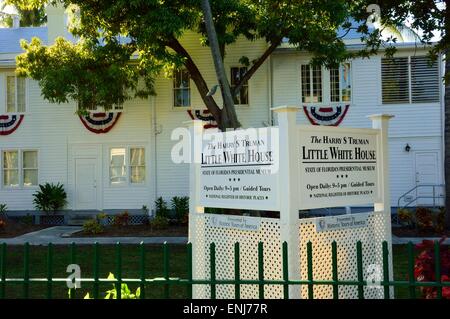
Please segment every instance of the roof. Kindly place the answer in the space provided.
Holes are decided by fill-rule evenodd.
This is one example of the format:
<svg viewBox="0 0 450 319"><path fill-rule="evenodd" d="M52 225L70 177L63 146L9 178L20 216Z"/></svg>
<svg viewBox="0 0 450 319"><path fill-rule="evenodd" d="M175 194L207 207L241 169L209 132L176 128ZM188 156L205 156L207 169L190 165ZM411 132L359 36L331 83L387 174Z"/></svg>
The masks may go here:
<svg viewBox="0 0 450 319"><path fill-rule="evenodd" d="M39 37L43 43L47 45L48 37L47 27L22 27L18 28L0 28L0 53L19 53L24 52L20 46L20 40L24 39L30 42L33 37Z"/></svg>

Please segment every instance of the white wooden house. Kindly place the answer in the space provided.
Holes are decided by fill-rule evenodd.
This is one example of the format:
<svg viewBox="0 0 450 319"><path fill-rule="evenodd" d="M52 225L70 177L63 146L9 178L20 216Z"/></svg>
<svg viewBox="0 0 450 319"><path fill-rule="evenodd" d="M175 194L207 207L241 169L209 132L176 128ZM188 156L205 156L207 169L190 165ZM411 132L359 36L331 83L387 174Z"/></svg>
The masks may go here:
<svg viewBox="0 0 450 319"><path fill-rule="evenodd" d="M180 71L174 79L161 77L156 80L157 95L146 100L137 99L128 101L120 108L114 110L110 123L117 121L107 133L97 134L88 129L91 125L76 115L76 102L62 105L51 104L43 99L37 82L30 79L20 80L14 76L15 57L22 52L19 43L21 38L30 40L34 35L49 45L58 36L67 36L64 14L57 9L49 8L47 26L34 28L0 28L0 203L6 203L10 211L20 214L34 210L32 196L39 184L47 182L63 182L69 198L68 209L75 211L97 211L140 210L144 204L152 209L155 198L161 196L168 200L174 196L186 196L188 192L188 166L174 164L171 159L171 149L175 142L170 139L172 130L183 125L195 111L205 109L198 92L187 73ZM237 114L244 127L260 127L276 123L270 108L281 105L295 105L299 107L298 122L305 124L318 123L367 128L371 125L367 115L377 113L387 113L395 115L390 127L390 151L392 206L397 206L398 197L419 184L443 185L443 87L440 79L442 72L441 60L430 67L425 57L427 51L413 43L400 43L394 63L389 63L382 54L366 59L355 59L334 70L309 67L309 55L283 44L257 72L244 88L238 102ZM267 45L262 41L250 42L242 39L227 51L225 62L231 80L246 70L238 63L241 56L246 55L251 60L261 55ZM204 75L209 86L216 84L209 48L199 46L196 34L188 33L182 40ZM433 194L431 188L420 188L405 197L407 201L416 197ZM356 48L360 45L355 34L347 36L349 48ZM418 204L430 204L432 200L421 198ZM444 192L439 186L435 190L436 196Z"/></svg>

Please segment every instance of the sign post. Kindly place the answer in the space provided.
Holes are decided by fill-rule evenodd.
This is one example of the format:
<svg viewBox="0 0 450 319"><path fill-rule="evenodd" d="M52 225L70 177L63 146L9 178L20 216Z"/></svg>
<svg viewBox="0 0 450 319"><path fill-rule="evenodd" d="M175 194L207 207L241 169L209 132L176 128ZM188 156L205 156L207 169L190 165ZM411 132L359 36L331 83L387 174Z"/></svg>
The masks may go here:
<svg viewBox="0 0 450 319"><path fill-rule="evenodd" d="M297 179L298 163L297 159L298 151L298 140L296 132L296 116L298 108L294 106L282 106L272 109L278 116L280 159L278 185L280 192L280 222L281 242L287 242L288 246L288 271L290 280L300 280L299 238L299 213L297 196L298 192L298 183ZM289 296L292 300L300 298L300 286L289 286Z"/></svg>

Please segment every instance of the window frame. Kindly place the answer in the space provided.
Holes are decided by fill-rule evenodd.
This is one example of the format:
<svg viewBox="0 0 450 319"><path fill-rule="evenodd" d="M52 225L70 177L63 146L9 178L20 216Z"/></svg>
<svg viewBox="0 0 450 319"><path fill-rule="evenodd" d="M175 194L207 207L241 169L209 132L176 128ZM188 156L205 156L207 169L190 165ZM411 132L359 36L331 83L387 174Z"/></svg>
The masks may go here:
<svg viewBox="0 0 450 319"><path fill-rule="evenodd" d="M401 54L392 58L407 58L407 82L408 93L407 91L408 101L406 102L383 102L383 60L390 58L382 57L380 59L380 106L403 105L418 105L439 104L441 100L442 94L442 84L440 84L441 70L442 67L439 59L434 63L437 63L438 86L437 90L438 94L438 97L436 101L414 101L413 94L413 86L412 79L413 81L412 66L412 58L426 58L426 55L419 55Z"/></svg>
<svg viewBox="0 0 450 319"><path fill-rule="evenodd" d="M185 111L191 109L193 109L192 102L192 78L189 72L186 68L177 68L179 69L175 69L171 78L171 106L172 110L178 110ZM186 71L189 76L189 82L188 80L189 86L188 90L189 92L189 105L187 106L182 105L178 106L175 105L175 90L184 90L176 87L175 88L176 72L180 72L181 71Z"/></svg>
<svg viewBox="0 0 450 319"><path fill-rule="evenodd" d="M28 98L28 88L29 84L28 82L28 78L24 77L23 76L24 84L24 101L25 105L24 106L25 110L20 112L18 110L18 91L17 89L18 85L17 85L19 77L13 72L5 72L4 75L4 114L26 114L28 111L28 107L29 103ZM15 108L13 112L8 112L8 77L12 77L11 76L15 78Z"/></svg>
<svg viewBox="0 0 450 319"><path fill-rule="evenodd" d="M236 104L235 105L235 106L240 107L249 107L250 105L250 80L247 80L246 84L245 84L240 88L242 89L243 87L247 87L247 103L245 104L240 104L242 103ZM246 72L248 72L248 67L243 65L231 65L229 68L230 72L229 73L230 79L229 77L230 84L230 88L232 88L233 87L232 82L232 70L233 68L237 68L239 69L239 73L241 68L245 68L247 69ZM234 102L234 98L233 96L233 100Z"/></svg>
<svg viewBox="0 0 450 319"><path fill-rule="evenodd" d="M339 101L332 101L331 82L331 76L332 70L327 68L323 66L320 67L322 77L321 80L321 90L322 102L303 102L303 89L302 66L309 66L309 78L308 89L310 93L310 98L312 99L314 90L313 89L313 68L311 64L306 61L302 61L300 64L298 77L300 81L300 95L299 100L302 105L308 106L312 106L347 104L351 104L353 100L353 66L351 61L345 61L339 64L338 68L339 94ZM345 63L349 64L350 68L350 97L349 101L343 101L343 96L342 92L343 88L343 84L341 80L343 69L343 64Z"/></svg>
<svg viewBox="0 0 450 319"><path fill-rule="evenodd" d="M1 181L1 189L8 190L17 190L32 189L36 189L39 187L40 175L40 150L37 148L5 148L0 150L0 163L1 169L0 173ZM18 186L10 186L4 185L4 174L5 170L4 165L4 152L18 152L18 175L19 181ZM24 178L23 157L23 153L28 151L29 152L36 152L37 168L34 170L37 170L37 184L28 186L24 185Z"/></svg>
<svg viewBox="0 0 450 319"><path fill-rule="evenodd" d="M148 183L148 170L149 166L147 162L148 155L147 152L147 146L138 144L134 144L132 145L112 145L107 148L108 153L107 160L108 162L107 167L108 171L107 180L107 184L111 187L115 188L134 187L146 187ZM111 182L111 149L125 149L125 170L126 174L125 178L125 182L121 183L113 184ZM138 167L144 167L145 169L144 181L141 183L131 183L131 149L144 149L144 165Z"/></svg>

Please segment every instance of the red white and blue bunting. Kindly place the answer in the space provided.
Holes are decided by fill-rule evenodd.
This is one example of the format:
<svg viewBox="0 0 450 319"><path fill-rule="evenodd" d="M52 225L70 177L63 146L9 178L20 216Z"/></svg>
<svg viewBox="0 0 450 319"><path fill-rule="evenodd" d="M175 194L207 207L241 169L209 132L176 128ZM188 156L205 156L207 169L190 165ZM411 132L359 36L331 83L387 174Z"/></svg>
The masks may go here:
<svg viewBox="0 0 450 319"><path fill-rule="evenodd" d="M319 106L321 107L313 106L303 106L304 111L311 124L315 125L334 126L338 126L342 121L346 115L348 111L349 105L343 106L329 106L325 107Z"/></svg>
<svg viewBox="0 0 450 319"><path fill-rule="evenodd" d="M79 116L81 121L86 128L90 131L97 134L101 134L109 132L114 126L118 120L121 115L121 112L102 112L100 113L90 113L86 116L82 115Z"/></svg>
<svg viewBox="0 0 450 319"><path fill-rule="evenodd" d="M214 118L211 114L209 110L205 110L199 111L201 110L196 110L195 109L194 114L192 110L187 110L188 113L191 119L193 120L197 119L209 123L204 124L204 129L214 128L218 127L217 123Z"/></svg>
<svg viewBox="0 0 450 319"><path fill-rule="evenodd" d="M19 127L23 120L24 116L23 114L13 114L11 115L0 115L0 135L7 135L11 134Z"/></svg>

